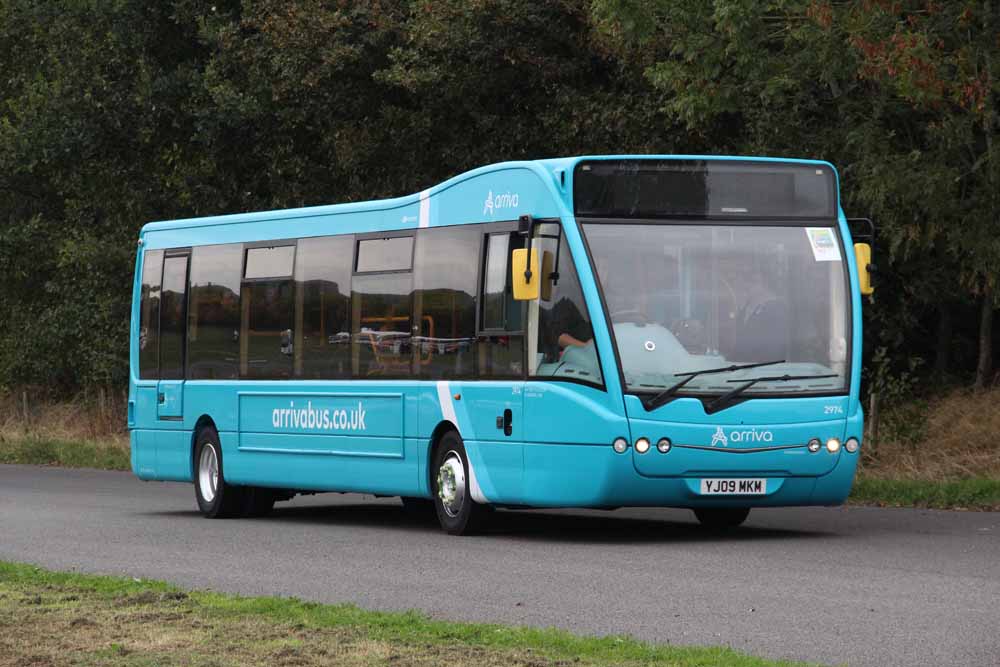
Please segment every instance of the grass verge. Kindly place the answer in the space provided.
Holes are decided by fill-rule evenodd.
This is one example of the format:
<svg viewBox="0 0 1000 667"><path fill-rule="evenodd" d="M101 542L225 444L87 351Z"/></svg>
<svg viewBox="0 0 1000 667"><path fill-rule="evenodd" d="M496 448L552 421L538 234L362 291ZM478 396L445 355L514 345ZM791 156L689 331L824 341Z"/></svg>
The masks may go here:
<svg viewBox="0 0 1000 667"><path fill-rule="evenodd" d="M919 507L941 509L963 509L1000 511L1000 479L969 479L946 481L931 481L925 480L868 478L861 476L855 482L849 501L856 504L903 507Z"/></svg>
<svg viewBox="0 0 1000 667"><path fill-rule="evenodd" d="M17 464L57 465L67 467L81 467L111 470L130 470L130 454L128 447L114 442L73 441L32 436L12 437L0 437L0 463Z"/></svg>
<svg viewBox="0 0 1000 667"><path fill-rule="evenodd" d="M804 664L766 660L722 648L655 646L623 637L587 638L556 630L436 621L416 612L394 613L366 611L350 605L325 605L280 598L250 598L207 592L186 593L161 582L53 572L27 565L0 562L0 665L202 665L434 665L445 664L506 665L530 667L580 665L675 666L770 666Z"/></svg>

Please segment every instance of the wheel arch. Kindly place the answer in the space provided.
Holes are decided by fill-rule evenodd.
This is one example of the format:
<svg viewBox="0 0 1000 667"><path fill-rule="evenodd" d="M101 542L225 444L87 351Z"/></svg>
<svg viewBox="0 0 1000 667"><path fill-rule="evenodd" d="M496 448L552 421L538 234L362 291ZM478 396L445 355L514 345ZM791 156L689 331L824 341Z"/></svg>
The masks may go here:
<svg viewBox="0 0 1000 667"><path fill-rule="evenodd" d="M202 414L198 419L191 433L191 441L189 453L189 464L192 480L197 473L195 466L196 451L198 436L202 430L208 427L214 428L218 434L218 429L212 417L206 414Z"/></svg>
<svg viewBox="0 0 1000 667"><path fill-rule="evenodd" d="M458 426L451 421L443 418L435 427L430 437L424 458L425 464L425 477L424 481L429 494L433 495L433 462L439 445L443 436L450 431L454 431L461 436Z"/></svg>

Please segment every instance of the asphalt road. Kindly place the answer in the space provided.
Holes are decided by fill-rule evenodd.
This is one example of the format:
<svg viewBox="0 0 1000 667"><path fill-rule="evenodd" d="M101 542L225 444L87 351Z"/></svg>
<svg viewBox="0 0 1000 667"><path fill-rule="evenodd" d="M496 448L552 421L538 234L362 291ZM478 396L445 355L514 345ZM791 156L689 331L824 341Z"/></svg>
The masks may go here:
<svg viewBox="0 0 1000 667"><path fill-rule="evenodd" d="M655 642L729 646L758 655L849 665L1000 665L1000 514L858 508L818 508L755 510L742 530L727 536L704 535L687 511L659 510L499 512L487 535L462 538L446 536L429 523L404 513L396 499L329 494L280 503L272 517L252 520L209 521L199 517L191 485L141 482L128 473L0 465L0 559L32 563L49 568L167 580L186 587L241 593L292 596L326 602L349 602L376 609L420 609L441 618L559 627L586 634L624 633Z"/></svg>

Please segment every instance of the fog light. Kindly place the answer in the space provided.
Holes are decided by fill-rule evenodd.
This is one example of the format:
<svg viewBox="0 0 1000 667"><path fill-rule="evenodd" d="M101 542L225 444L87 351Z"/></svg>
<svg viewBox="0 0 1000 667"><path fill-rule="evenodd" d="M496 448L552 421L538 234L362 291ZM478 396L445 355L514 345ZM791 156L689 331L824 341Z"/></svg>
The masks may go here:
<svg viewBox="0 0 1000 667"><path fill-rule="evenodd" d="M851 453L855 453L859 450L860 446L860 442L856 438L852 437L845 442L844 447L847 452Z"/></svg>
<svg viewBox="0 0 1000 667"><path fill-rule="evenodd" d="M822 445L821 441L817 438L814 438L808 441L807 447L809 451L814 453L819 451Z"/></svg>
<svg viewBox="0 0 1000 667"><path fill-rule="evenodd" d="M644 438L639 438L635 444L635 449L639 454L643 454L647 452L650 447L650 443L648 439Z"/></svg>
<svg viewBox="0 0 1000 667"><path fill-rule="evenodd" d="M826 443L827 450L831 453L836 453L840 448L841 444L838 438L830 438Z"/></svg>
<svg viewBox="0 0 1000 667"><path fill-rule="evenodd" d="M666 453L670 451L672 444L669 438L661 438L657 444L657 448L660 453Z"/></svg>
<svg viewBox="0 0 1000 667"><path fill-rule="evenodd" d="M613 443L613 447L614 451L620 454L625 452L629 446L626 439L620 437L615 439Z"/></svg>

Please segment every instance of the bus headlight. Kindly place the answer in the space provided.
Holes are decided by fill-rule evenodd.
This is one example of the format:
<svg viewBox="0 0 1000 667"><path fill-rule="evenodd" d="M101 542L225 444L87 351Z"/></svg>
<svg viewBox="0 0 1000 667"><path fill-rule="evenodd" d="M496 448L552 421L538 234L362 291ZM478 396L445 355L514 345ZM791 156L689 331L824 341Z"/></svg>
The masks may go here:
<svg viewBox="0 0 1000 667"><path fill-rule="evenodd" d="M666 453L670 451L672 444L669 438L661 438L657 443L657 448L660 453Z"/></svg>
<svg viewBox="0 0 1000 667"><path fill-rule="evenodd" d="M826 445L827 450L831 453L835 453L839 451L841 444L840 440L836 438L831 438L827 440Z"/></svg>
<svg viewBox="0 0 1000 667"><path fill-rule="evenodd" d="M625 452L628 447L628 442L624 438L620 437L613 441L613 447L614 451L620 454Z"/></svg>
<svg viewBox="0 0 1000 667"><path fill-rule="evenodd" d="M643 437L638 439L635 443L635 449L639 454L643 454L647 452L650 447L650 441L646 438Z"/></svg>
<svg viewBox="0 0 1000 667"><path fill-rule="evenodd" d="M860 442L857 438L851 437L844 443L844 447L847 452L851 453L855 453L859 450L860 446Z"/></svg>
<svg viewBox="0 0 1000 667"><path fill-rule="evenodd" d="M822 446L821 441L817 438L813 438L808 441L807 447L810 452L814 453L819 451Z"/></svg>

